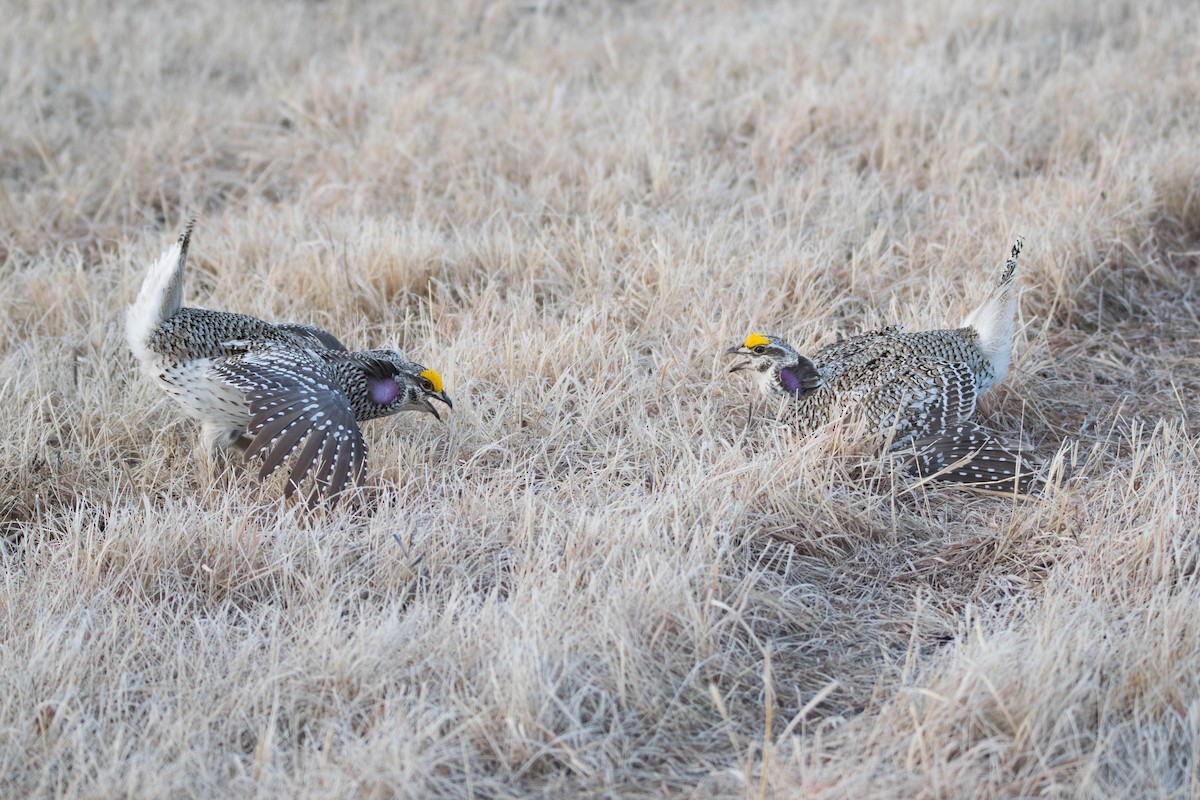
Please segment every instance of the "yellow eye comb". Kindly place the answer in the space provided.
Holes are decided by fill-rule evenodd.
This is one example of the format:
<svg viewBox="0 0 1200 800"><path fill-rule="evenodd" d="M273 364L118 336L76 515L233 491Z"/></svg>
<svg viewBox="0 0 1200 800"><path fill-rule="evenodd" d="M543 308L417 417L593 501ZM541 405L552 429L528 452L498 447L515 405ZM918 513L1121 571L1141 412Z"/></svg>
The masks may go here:
<svg viewBox="0 0 1200 800"><path fill-rule="evenodd" d="M439 374L434 369L427 369L420 373L420 377L426 378L432 385L435 392L443 392L443 382Z"/></svg>

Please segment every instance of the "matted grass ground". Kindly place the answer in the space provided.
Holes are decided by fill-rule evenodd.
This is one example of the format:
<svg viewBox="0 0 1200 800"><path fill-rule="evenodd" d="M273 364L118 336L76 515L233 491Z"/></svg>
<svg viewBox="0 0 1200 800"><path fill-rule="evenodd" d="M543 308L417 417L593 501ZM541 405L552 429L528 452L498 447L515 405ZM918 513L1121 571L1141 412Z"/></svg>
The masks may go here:
<svg viewBox="0 0 1200 800"><path fill-rule="evenodd" d="M297 797L1184 797L1200 795L1200 600L1196 413L1200 413L1200 22L1184 2L578 3L495 2L135 4L33 0L0 13L0 788L2 796ZM120 325L145 268L197 214L187 303L327 326L352 347L395 346L444 374L456 408L445 425L415 414L367 425L378 507L311 516L234 472L211 481L195 457L196 430L134 368ZM755 328L785 334L809 352L835 335L893 321L924 328L957 323L993 279L1015 234L1027 236L1015 368L982 413L1048 457L1062 447L1071 477L1041 501L897 490L834 433L805 438L749 413L751 390L719 354Z"/></svg>

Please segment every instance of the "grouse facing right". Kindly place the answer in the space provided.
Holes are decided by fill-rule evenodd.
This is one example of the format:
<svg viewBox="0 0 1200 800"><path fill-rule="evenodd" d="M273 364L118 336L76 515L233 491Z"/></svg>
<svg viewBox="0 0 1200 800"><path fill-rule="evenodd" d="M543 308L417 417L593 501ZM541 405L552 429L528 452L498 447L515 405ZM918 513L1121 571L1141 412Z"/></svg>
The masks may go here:
<svg viewBox="0 0 1200 800"><path fill-rule="evenodd" d="M907 332L896 326L861 333L827 345L810 360L779 337L753 333L740 346L728 349L727 354L749 357L732 366L730 372L751 371L767 399L783 405L786 415L806 431L831 423L862 424L868 432L881 438L889 451L915 454L911 462L920 476L995 491L1026 493L1039 483L1026 456L970 421L979 397L1006 377L1010 364L1016 300L1012 285L1023 241L1019 236L991 295L956 329Z"/></svg>
<svg viewBox="0 0 1200 800"><path fill-rule="evenodd" d="M201 425L207 447L222 452L232 450L263 459L259 477L265 480L295 454L284 495L306 486L309 503L321 498L333 500L365 471L366 447L357 423L407 410L425 411L440 418L430 399L453 406L438 374L389 350L350 351L329 332L317 327L291 323L269 323L247 315L182 307L183 274L193 224L189 224L180 239L148 270L136 302L127 310L126 331L129 345L146 372Z"/></svg>

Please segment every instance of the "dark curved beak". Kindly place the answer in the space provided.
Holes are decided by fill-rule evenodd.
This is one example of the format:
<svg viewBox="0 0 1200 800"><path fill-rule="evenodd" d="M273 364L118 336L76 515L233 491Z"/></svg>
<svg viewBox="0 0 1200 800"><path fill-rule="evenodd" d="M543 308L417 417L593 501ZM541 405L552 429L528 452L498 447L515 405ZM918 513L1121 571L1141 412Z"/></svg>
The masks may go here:
<svg viewBox="0 0 1200 800"><path fill-rule="evenodd" d="M431 397L440 401L445 404L448 408L452 409L453 405L452 400L446 392L436 392L428 394L428 397L422 398L422 409L434 415L439 421L443 419L428 398Z"/></svg>
<svg viewBox="0 0 1200 800"><path fill-rule="evenodd" d="M732 347L723 352L726 355L750 355L750 351L743 346L738 347ZM746 369L751 366L751 361L747 360L743 360L735 364L729 369L729 374Z"/></svg>

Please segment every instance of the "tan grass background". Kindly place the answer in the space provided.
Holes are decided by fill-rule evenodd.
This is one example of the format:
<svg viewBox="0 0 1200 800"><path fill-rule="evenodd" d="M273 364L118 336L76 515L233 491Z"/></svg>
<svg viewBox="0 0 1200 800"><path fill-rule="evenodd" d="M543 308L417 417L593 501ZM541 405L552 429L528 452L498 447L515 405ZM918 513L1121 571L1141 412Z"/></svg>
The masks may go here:
<svg viewBox="0 0 1200 800"><path fill-rule="evenodd" d="M1197 567L1197 415L1200 410L1200 24L1189 2L585 2L487 1L194 3L34 0L3 3L0 41L0 795L94 797L1184 797L1200 795L1200 579ZM312 519L233 473L211 483L194 456L195 430L134 369L119 323L148 263L198 214L187 302L326 326L354 347L393 345L443 373L456 405L447 424L412 415L367 425L379 508ZM894 491L833 434L805 439L748 414L750 390L719 355L753 328L786 334L810 351L834 335L892 321L924 328L956 323L983 293L1016 233L1027 236L1015 370L983 412L1049 456L1064 442L1073 477L1042 502Z"/></svg>

